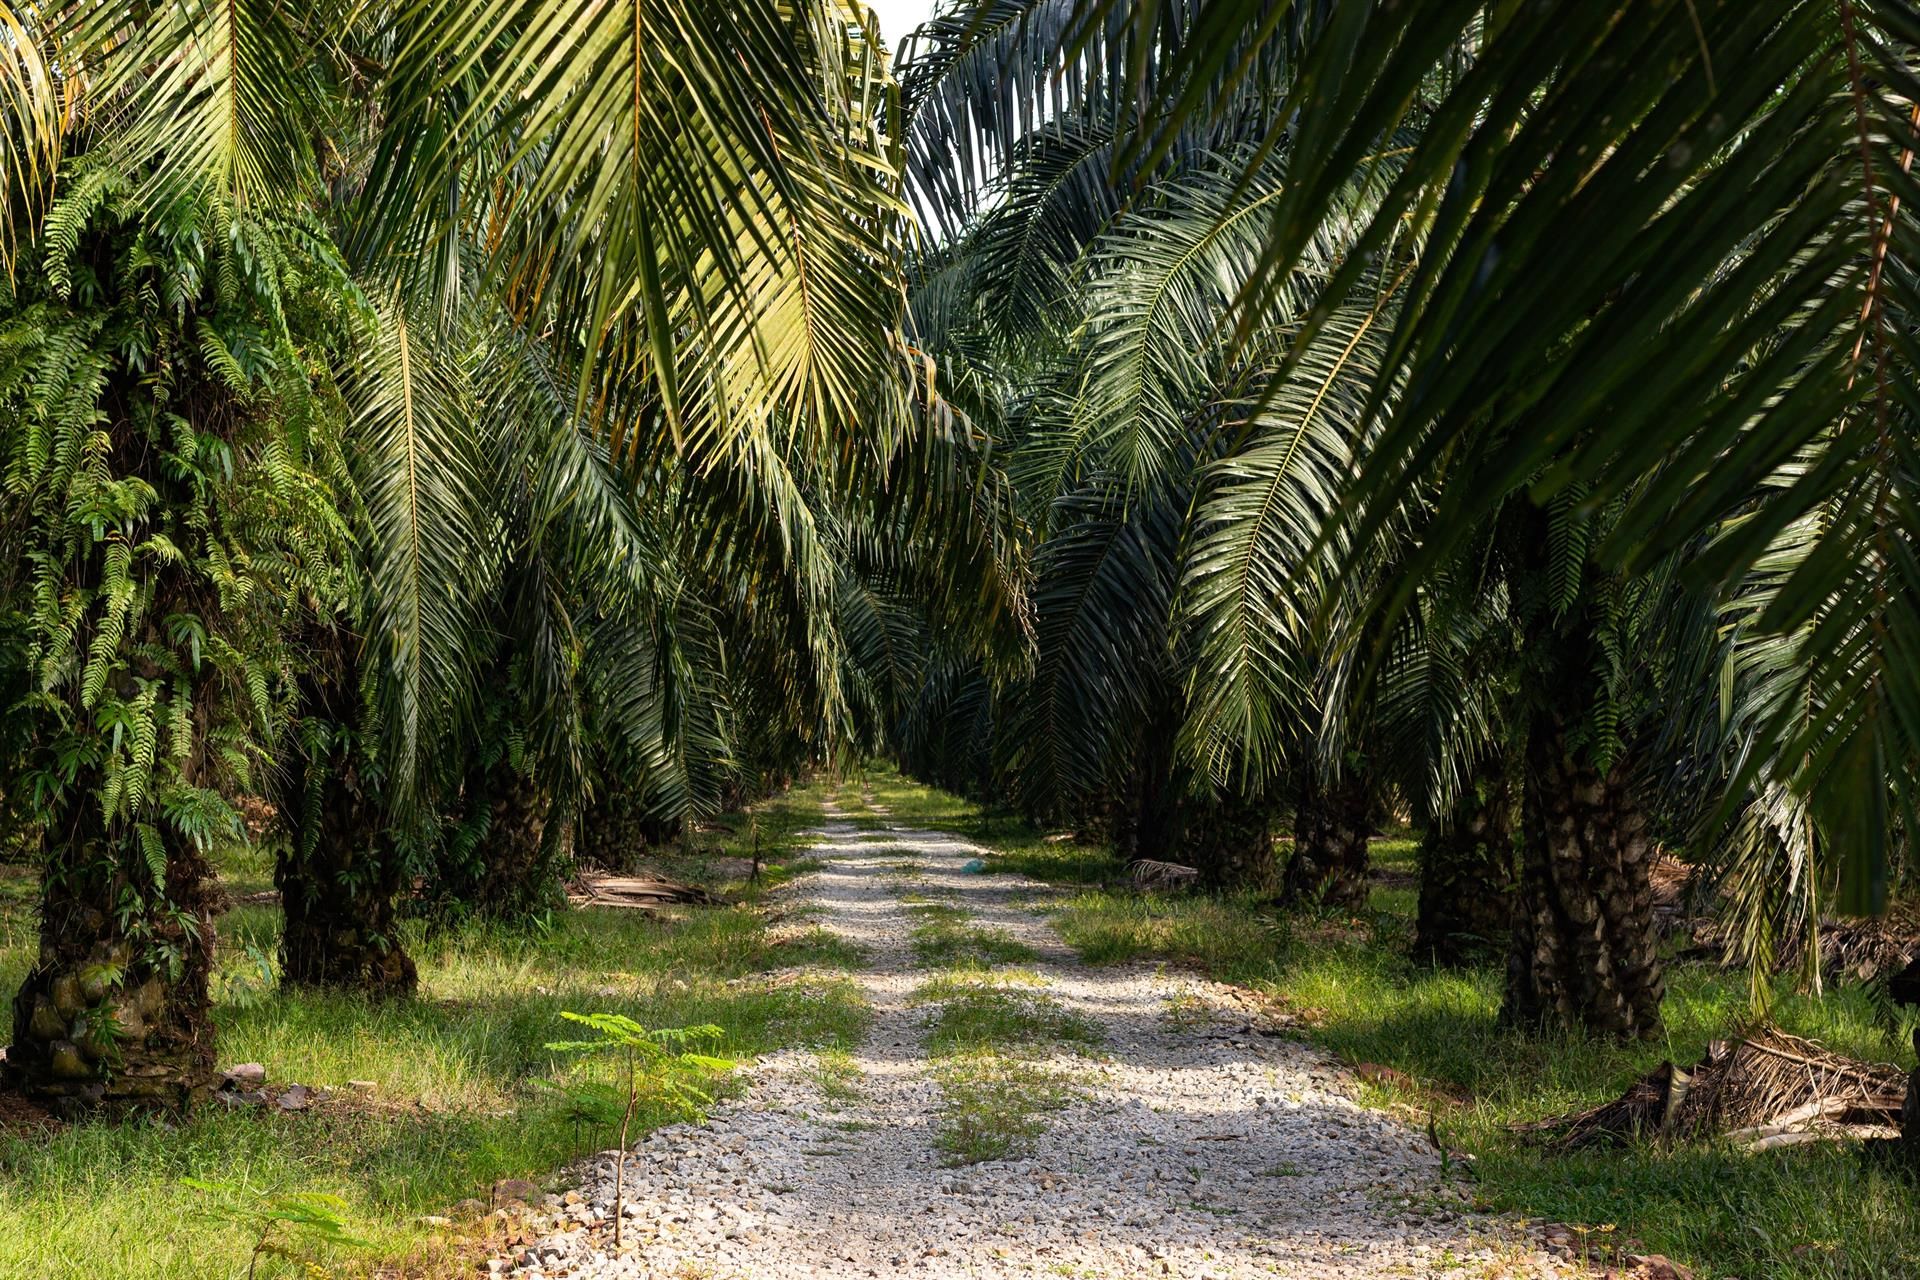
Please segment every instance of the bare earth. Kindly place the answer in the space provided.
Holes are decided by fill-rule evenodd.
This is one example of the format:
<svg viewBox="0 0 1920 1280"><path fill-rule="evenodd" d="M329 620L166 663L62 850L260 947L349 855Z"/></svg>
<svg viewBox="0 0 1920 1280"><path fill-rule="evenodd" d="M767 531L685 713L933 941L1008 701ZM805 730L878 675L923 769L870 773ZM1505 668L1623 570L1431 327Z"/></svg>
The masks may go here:
<svg viewBox="0 0 1920 1280"><path fill-rule="evenodd" d="M794 883L792 897L819 909L818 921L867 949L867 968L856 976L876 1012L870 1035L852 1057L858 1076L829 1091L813 1052L786 1050L753 1063L744 1095L722 1105L707 1122L653 1132L627 1165L627 1254L611 1257L612 1161L609 1154L572 1168L580 1204L560 1211L584 1222L488 1266L519 1277L705 1277L774 1280L812 1276L1017 1277L1546 1277L1564 1272L1503 1224L1468 1212L1423 1133L1351 1101L1351 1077L1314 1048L1248 1031L1245 1010L1215 983L1152 966L1083 967L1034 908L1049 890L1019 877L962 871L982 851L949 834L893 827L879 839L831 811L816 839L824 868ZM1034 949L1045 996L1099 1030L1098 1044L1040 1055L1047 1068L1083 1087L1079 1101L1043 1116L1046 1128L1022 1157L953 1167L936 1142L941 1094L924 1040L931 1009L910 999L930 973L915 964L906 895L949 902Z"/></svg>

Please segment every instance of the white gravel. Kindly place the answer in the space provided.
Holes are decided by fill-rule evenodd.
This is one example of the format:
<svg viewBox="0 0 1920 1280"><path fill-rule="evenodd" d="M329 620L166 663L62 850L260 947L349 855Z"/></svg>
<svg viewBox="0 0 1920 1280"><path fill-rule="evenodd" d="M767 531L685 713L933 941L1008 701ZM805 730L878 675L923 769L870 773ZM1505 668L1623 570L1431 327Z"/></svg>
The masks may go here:
<svg viewBox="0 0 1920 1280"><path fill-rule="evenodd" d="M578 1204L555 1209L555 1233L487 1267L528 1280L563 1277L706 1277L769 1280L819 1276L1004 1277L1393 1277L1556 1276L1564 1271L1503 1223L1468 1213L1459 1188L1445 1184L1425 1134L1352 1102L1350 1077L1328 1057L1294 1041L1257 1034L1227 988L1155 966L1082 967L1032 906L1048 889L1019 877L962 871L982 851L951 835L894 827L884 843L831 811L816 839L824 866L788 891L821 907L820 923L867 947L868 968L858 976L876 1013L850 1100L823 1095L811 1051L782 1050L750 1065L745 1093L717 1108L707 1123L658 1129L636 1148L627 1171L627 1251L611 1256L612 1152L574 1167ZM925 1011L908 1000L927 972L915 967L903 892L940 895L1036 949L1048 996L1100 1027L1104 1042L1084 1055L1062 1054L1050 1064L1087 1082L1086 1100L1048 1116L1048 1129L1023 1158L947 1168L935 1141L939 1094L923 1044Z"/></svg>

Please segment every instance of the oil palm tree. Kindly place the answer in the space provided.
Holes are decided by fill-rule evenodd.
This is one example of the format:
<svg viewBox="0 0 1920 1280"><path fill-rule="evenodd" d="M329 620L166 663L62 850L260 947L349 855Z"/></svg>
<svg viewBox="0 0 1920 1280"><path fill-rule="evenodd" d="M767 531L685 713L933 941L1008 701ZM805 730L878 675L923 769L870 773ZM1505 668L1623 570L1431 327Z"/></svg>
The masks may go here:
<svg viewBox="0 0 1920 1280"><path fill-rule="evenodd" d="M1694 5L1689 23L1663 23L1661 5L1606 4L1572 15L1514 6L1431 6L1414 15L1362 3L1334 6L1311 44L1289 104L1325 101L1295 135L1297 186L1274 216L1268 264L1277 283L1361 148L1411 113L1423 119L1421 141L1362 244L1420 229L1426 240L1390 348L1411 389L1390 410L1353 503L1364 529L1441 463L1447 472L1422 549L1426 564L1440 564L1495 504L1529 503L1535 530L1554 517L1625 590L1680 547L1698 547L1684 581L1710 599L1736 593L1791 521L1819 510L1822 530L1766 609L1743 619L1750 635L1787 644L1797 699L1747 723L1746 766L1729 780L1728 805L1775 787L1799 798L1851 906L1870 907L1914 810L1913 670L1897 656L1920 596L1910 551L1913 471L1897 370L1905 364L1915 226L1906 189L1915 139L1913 15L1903 4L1836 4ZM1536 928L1509 1003L1634 1033L1653 1024L1640 937L1647 841L1639 819L1622 810L1610 837L1589 848L1569 807L1622 793L1604 759L1606 697L1576 693L1618 619L1549 608L1534 625L1557 636L1545 677L1560 693L1533 701L1525 777L1540 817L1527 836L1521 891ZM1575 878L1612 886L1567 916L1556 906ZM1214 6L1202 24L1245 22L1248 5ZM1605 924L1598 953L1578 942L1593 916ZM1622 66L1663 69L1659 76L1619 75Z"/></svg>
<svg viewBox="0 0 1920 1280"><path fill-rule="evenodd" d="M1657 1025L1661 979L1648 928L1647 741L1621 735L1624 705L1652 674L1622 644L1643 631L1650 580L1682 552L1695 615L1719 601L1736 646L1769 653L1772 674L1720 754L1709 827L1764 808L1775 817L1747 824L1745 893L1758 907L1782 860L1838 873L1842 902L1869 908L1914 822L1919 694L1900 645L1916 619L1914 465L1900 371L1911 362L1915 23L1907 5L1873 0L1563 7L1474 2L1120 6L1092 1L958 7L928 28L926 65L901 71L923 108L910 134L919 155L964 132L975 140L960 181L920 178L915 198L951 221L972 217L980 191L1017 159L1021 131L1119 83L1140 91L1141 107L1106 113L1115 191L1131 191L1213 126L1253 129L1247 185L1271 156L1285 155L1287 183L1256 212L1230 202L1218 224L1257 221L1257 261L1231 301L1229 326L1255 351L1275 306L1317 260L1330 225L1344 229L1344 249L1284 343L1273 385L1287 386L1376 280L1380 352L1354 416L1366 443L1332 521L1294 520L1301 543L1333 557L1335 580L1370 582L1383 536L1403 528L1410 549L1394 590L1323 593L1330 602L1369 599L1375 648L1389 646L1418 594L1493 530L1515 624L1523 839L1509 1012L1636 1035ZM1256 777L1298 710L1271 663L1196 665L1194 743ZM1288 602L1323 562L1294 556L1258 561L1247 600ZM1809 515L1798 560L1784 567L1776 539ZM1740 609L1756 572L1771 579L1764 607ZM1378 176L1380 198L1355 211L1351 188ZM1285 635L1284 618L1257 617L1256 643ZM1233 693L1226 716L1208 711L1215 690Z"/></svg>
<svg viewBox="0 0 1920 1280"><path fill-rule="evenodd" d="M422 742L471 720L478 674L493 646L471 549L496 546L442 410L468 314L499 316L558 371L572 422L589 424L623 468L672 472L745 512L740 529L805 530L812 515L784 466L791 457L835 458L822 501L915 448L913 398L885 344L896 320L897 179L886 134L891 87L861 11L838 4L622 6L504 0L366 9L273 2L145 8L57 4L5 7L7 262L38 267L10 297L8 485L29 520L20 540L38 567L27 614L37 716L28 781L47 835L43 956L18 997L9 1074L32 1091L73 1101L190 1102L209 1069L207 839L233 827L232 794L256 786L304 679L327 678L376 698L382 804L420 805ZM764 560L800 612L808 665L828 664L831 635L816 619L828 562L799 538ZM295 764L361 777L316 733ZM310 624L353 636L348 664L330 663ZM141 371L159 354L189 370L157 385ZM73 499L81 484L115 499L96 515ZM312 514L277 524L263 512L299 500ZM206 511L230 520L216 542ZM197 420L205 438L169 434Z"/></svg>

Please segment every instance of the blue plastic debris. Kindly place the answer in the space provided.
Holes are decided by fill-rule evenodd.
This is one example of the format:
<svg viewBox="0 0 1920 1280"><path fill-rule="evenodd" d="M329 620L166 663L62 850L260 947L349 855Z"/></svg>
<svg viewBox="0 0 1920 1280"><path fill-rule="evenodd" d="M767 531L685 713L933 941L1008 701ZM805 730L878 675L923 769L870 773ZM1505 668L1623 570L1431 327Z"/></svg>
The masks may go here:
<svg viewBox="0 0 1920 1280"><path fill-rule="evenodd" d="M962 873L971 874L979 874L985 870L985 865L983 860L977 858L966 861L960 869Z"/></svg>

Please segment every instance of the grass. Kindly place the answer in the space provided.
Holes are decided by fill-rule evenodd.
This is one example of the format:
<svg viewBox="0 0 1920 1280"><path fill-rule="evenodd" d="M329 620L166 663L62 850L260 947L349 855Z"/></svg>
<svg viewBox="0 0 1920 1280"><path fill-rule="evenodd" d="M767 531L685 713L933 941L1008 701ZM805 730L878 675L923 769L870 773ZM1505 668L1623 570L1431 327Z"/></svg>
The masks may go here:
<svg viewBox="0 0 1920 1280"><path fill-rule="evenodd" d="M216 1017L220 1063L260 1061L273 1081L335 1086L368 1081L303 1115L226 1114L213 1105L186 1124L100 1122L0 1136L0 1274L67 1280L195 1280L244 1274L252 1239L244 1224L207 1215L208 1200L179 1181L190 1176L274 1193L323 1191L344 1197L352 1230L374 1247L333 1260L347 1273L438 1278L471 1273L473 1243L417 1222L508 1177L540 1178L579 1153L604 1147L607 1135L578 1129L563 1102L536 1081L583 1082L611 1066L551 1054L543 1045L568 1036L561 1010L619 1012L655 1028L713 1023L725 1032L717 1053L739 1057L800 1043L843 1049L858 1042L869 1014L854 984L826 972L796 981L771 976L793 965L847 968L859 957L823 929L771 932L757 899L805 863L793 835L816 808L805 792L760 809L761 882L720 884L744 895L745 905L645 913L592 908L558 913L542 928L517 931L477 928L435 937L409 934L422 979L419 999L374 1005L353 997L280 992L273 977L278 907L241 905L221 918ZM31 881L10 874L0 880L0 981L18 983L35 946ZM678 879L724 865L748 839L743 827L698 844L691 857L660 859ZM231 893L263 888L271 870L257 854L228 855L221 871ZM642 1107L642 1130L679 1117L657 1099ZM262 1276L297 1274L270 1261Z"/></svg>
<svg viewBox="0 0 1920 1280"><path fill-rule="evenodd" d="M1054 1068L986 1048L978 1048L945 1056L935 1066L934 1077L942 1092L936 1141L949 1167L1011 1158L1025 1151L1046 1130L1045 1114L1062 1110L1085 1096L1085 1089Z"/></svg>
<svg viewBox="0 0 1920 1280"><path fill-rule="evenodd" d="M845 1047L822 1047L816 1052L814 1064L808 1073L825 1100L836 1107L844 1107L858 1100L861 1095L858 1083L862 1076L861 1070Z"/></svg>
<svg viewBox="0 0 1920 1280"><path fill-rule="evenodd" d="M1044 993L1045 979L1029 970L957 969L935 974L915 990L914 1003L934 1006L928 1025L927 1047L934 1058L933 1077L942 1094L936 1125L936 1143L950 1166L1010 1158L1025 1152L1045 1129L1045 1114L1063 1109L1086 1095L1083 1085L1059 1065L1036 1060L1061 1047L1089 1048L1101 1038L1096 1026L1066 1010Z"/></svg>
<svg viewBox="0 0 1920 1280"><path fill-rule="evenodd" d="M928 1024L927 1047L932 1054L939 1055L985 1049L1026 1052L1067 1044L1090 1046L1099 1043L1100 1033L1091 1022L1065 1009L1040 989L1043 980L1034 974L1020 971L1009 973L959 970L935 976L915 991L914 1002L935 1006Z"/></svg>
<svg viewBox="0 0 1920 1280"><path fill-rule="evenodd" d="M1719 1144L1553 1155L1507 1131L1511 1122L1542 1118L1609 1099L1664 1058L1686 1066L1742 1024L1747 1010L1746 975L1698 963L1671 967L1663 1039L1624 1047L1571 1035L1528 1036L1497 1025L1503 974L1497 964L1459 971L1422 969L1407 958L1415 890L1391 875L1360 918L1273 916L1254 895L1142 897L1087 887L1054 903L1056 925L1088 963L1147 959L1192 964L1217 978L1262 992L1295 1017L1301 1034L1353 1063L1381 1063L1411 1082L1363 1085L1363 1102L1433 1116L1446 1143L1472 1154L1480 1208L1601 1229L1695 1267L1700 1277L1765 1276L1772 1280L1907 1280L1920 1273L1920 1219L1915 1188L1847 1148L1812 1145L1750 1156ZM1017 821L890 775L870 780L903 824L941 826L996 845L989 863L1064 885L1091 886L1119 878L1112 860L1019 828ZM1913 1065L1911 1013L1890 1027L1859 988L1830 989L1823 999L1802 995L1783 982L1776 993L1775 1019L1783 1028L1855 1057ZM1376 841L1373 864L1394 873L1414 870L1411 841ZM1011 829L1016 835L1001 845L993 833Z"/></svg>
<svg viewBox="0 0 1920 1280"><path fill-rule="evenodd" d="M915 919L910 936L916 958L923 967L944 967L965 964L993 965L1029 962L1035 958L1036 952L1003 929L969 924L964 910L943 903L922 903L906 908Z"/></svg>

